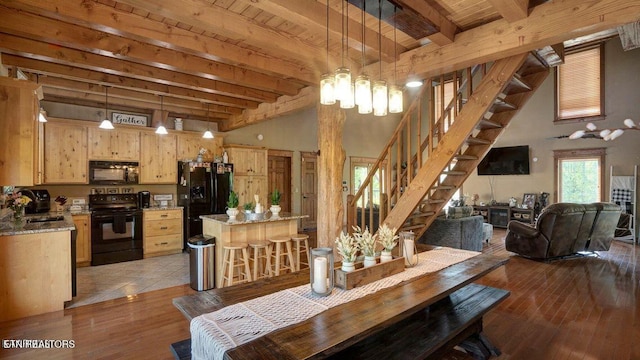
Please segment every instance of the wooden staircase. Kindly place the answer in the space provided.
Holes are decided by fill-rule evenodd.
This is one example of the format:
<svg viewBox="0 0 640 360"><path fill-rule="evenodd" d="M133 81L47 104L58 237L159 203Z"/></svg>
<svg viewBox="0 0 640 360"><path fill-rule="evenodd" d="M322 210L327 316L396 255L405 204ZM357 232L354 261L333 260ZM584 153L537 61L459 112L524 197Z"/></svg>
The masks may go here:
<svg viewBox="0 0 640 360"><path fill-rule="evenodd" d="M496 61L491 64L482 64L431 79L431 86L425 86L407 110L391 138L356 194L347 198L347 224L350 232L354 226L367 227L376 232L378 224L386 223L390 227L405 231L412 230L418 239L476 167L512 119L549 74L549 66L537 53L525 53ZM445 86L449 87L448 97L451 101L446 101Z"/></svg>

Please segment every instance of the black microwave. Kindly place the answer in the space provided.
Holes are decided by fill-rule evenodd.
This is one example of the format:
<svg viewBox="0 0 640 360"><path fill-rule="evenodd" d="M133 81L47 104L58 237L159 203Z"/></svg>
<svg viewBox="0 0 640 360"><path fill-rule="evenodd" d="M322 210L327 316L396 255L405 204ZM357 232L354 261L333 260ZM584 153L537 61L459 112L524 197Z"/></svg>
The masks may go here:
<svg viewBox="0 0 640 360"><path fill-rule="evenodd" d="M89 161L89 184L110 185L127 185L138 184L139 166L138 162L125 162L103 161Z"/></svg>

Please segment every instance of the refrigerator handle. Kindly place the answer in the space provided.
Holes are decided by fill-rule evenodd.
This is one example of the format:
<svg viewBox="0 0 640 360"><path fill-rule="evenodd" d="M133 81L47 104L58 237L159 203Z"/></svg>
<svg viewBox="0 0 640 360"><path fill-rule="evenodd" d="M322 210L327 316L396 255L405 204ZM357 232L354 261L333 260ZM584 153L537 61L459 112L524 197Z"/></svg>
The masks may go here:
<svg viewBox="0 0 640 360"><path fill-rule="evenodd" d="M217 195L216 182L216 172L215 168L216 164L212 162L211 166L211 170L209 179L210 193L210 210L209 208L210 214L215 214L216 212Z"/></svg>

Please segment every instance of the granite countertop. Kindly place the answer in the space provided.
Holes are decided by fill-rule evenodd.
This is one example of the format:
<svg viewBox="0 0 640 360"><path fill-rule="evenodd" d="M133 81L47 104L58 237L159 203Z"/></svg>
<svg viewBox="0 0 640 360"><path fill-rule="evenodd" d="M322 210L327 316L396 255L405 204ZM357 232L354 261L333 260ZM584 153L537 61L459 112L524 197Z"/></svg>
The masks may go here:
<svg viewBox="0 0 640 360"><path fill-rule="evenodd" d="M146 211L159 211L168 210L183 209L183 207L181 206L170 206L166 207L154 207L144 208L141 210Z"/></svg>
<svg viewBox="0 0 640 360"><path fill-rule="evenodd" d="M49 212L51 213L30 214L25 216L23 224L17 228L13 221L12 217L0 222L0 236L6 236L28 234L53 232L58 231L68 231L76 229L70 212ZM40 219L47 217L56 217L61 215L63 220L38 222L31 222L31 220Z"/></svg>
<svg viewBox="0 0 640 360"><path fill-rule="evenodd" d="M208 220L213 221L227 225L235 225L250 224L266 222L271 222L288 220L306 218L310 216L305 215L290 213L280 212L278 216L274 216L270 211L266 213L263 219L257 220L250 220L246 219L244 212L241 211L237 216L235 221L230 221L229 216L225 214L205 215L201 215L200 218L204 220Z"/></svg>

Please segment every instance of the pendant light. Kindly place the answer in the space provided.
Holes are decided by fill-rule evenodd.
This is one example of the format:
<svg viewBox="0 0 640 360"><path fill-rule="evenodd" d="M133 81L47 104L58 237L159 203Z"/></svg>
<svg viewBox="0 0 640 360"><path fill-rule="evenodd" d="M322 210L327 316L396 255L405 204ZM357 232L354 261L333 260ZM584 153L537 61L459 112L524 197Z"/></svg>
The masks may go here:
<svg viewBox="0 0 640 360"><path fill-rule="evenodd" d="M388 97L387 86L386 81L382 80L382 66L381 43L381 17L382 13L381 0L378 1L379 7L379 43L378 41L379 49L379 79L373 83L373 112L374 116L383 116L387 115L387 109Z"/></svg>
<svg viewBox="0 0 640 360"><path fill-rule="evenodd" d="M326 15L327 47L326 51L327 73L321 76L320 87L320 100L321 104L326 105L334 105L336 100L335 95L335 79L334 75L329 72L329 3L327 0L326 11Z"/></svg>
<svg viewBox="0 0 640 360"><path fill-rule="evenodd" d="M367 114L372 112L371 103L371 81L364 71L366 61L365 48L365 18L366 2L363 1L363 5L361 11L362 38L361 47L362 62L361 63L362 73L355 79L355 104L358 105L358 112L361 114Z"/></svg>
<svg viewBox="0 0 640 360"><path fill-rule="evenodd" d="M210 105L211 104L207 103L207 129L204 133L202 137L206 139L213 139L214 137L213 133L210 131L210 127L209 114Z"/></svg>
<svg viewBox="0 0 640 360"><path fill-rule="evenodd" d="M396 34L395 17L397 8L398 7L394 6L394 85L389 87L389 104L388 102L389 109L389 113L401 113L403 110L403 94L402 90L399 86L395 85L397 80L396 78L397 72L397 38Z"/></svg>
<svg viewBox="0 0 640 360"><path fill-rule="evenodd" d="M167 130L166 129L163 125L162 121L164 117L163 108L163 95L160 95L161 104L160 123L160 127L159 125L155 132L155 133L160 135L164 135L168 134Z"/></svg>
<svg viewBox="0 0 640 360"><path fill-rule="evenodd" d="M349 68L344 65L345 51L345 25L344 27L345 20L344 15L345 1L342 1L342 7L341 18L342 22L341 37L341 60L342 66L338 68L335 72L335 87L336 99L340 101L352 102L353 100L350 101L349 98L353 94L351 89L351 73Z"/></svg>
<svg viewBox="0 0 640 360"><path fill-rule="evenodd" d="M355 101L354 94L355 88L354 84L351 80L351 75L349 71L349 81L347 89L347 93L345 95L341 100L340 104L340 108L345 109L350 109L355 107ZM348 58L348 51L349 47L348 44L349 40L348 33L349 9L347 3L346 20L347 24L346 25L346 37L347 47L346 45L347 56Z"/></svg>
<svg viewBox="0 0 640 360"><path fill-rule="evenodd" d="M108 118L108 86L105 86L105 118L98 127L102 129L110 130L114 129L114 127L110 120Z"/></svg>

